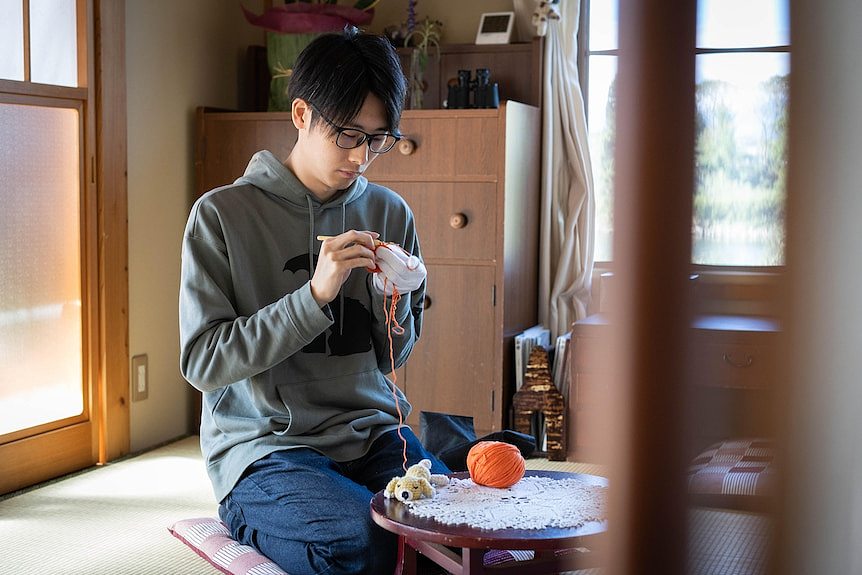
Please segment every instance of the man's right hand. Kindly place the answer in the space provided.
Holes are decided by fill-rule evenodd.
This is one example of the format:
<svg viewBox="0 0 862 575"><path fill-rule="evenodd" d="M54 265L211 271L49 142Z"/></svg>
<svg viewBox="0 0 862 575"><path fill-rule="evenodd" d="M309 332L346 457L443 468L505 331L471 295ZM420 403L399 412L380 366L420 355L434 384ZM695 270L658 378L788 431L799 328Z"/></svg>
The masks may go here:
<svg viewBox="0 0 862 575"><path fill-rule="evenodd" d="M379 236L378 232L350 230L339 235L323 240L318 260L311 281L311 291L314 298L321 307L335 299L343 284L349 276L351 271L356 268L374 268L376 264L374 255L375 241Z"/></svg>

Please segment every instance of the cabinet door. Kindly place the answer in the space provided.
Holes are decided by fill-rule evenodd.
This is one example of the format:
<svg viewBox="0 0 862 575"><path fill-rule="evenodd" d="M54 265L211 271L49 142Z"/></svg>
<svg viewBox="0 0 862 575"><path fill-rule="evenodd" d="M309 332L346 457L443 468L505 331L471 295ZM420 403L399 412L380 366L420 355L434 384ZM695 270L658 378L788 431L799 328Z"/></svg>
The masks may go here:
<svg viewBox="0 0 862 575"><path fill-rule="evenodd" d="M441 259L474 260L494 261L496 254L496 244L492 239L497 237L496 228L497 217L495 200L497 184L489 183L437 182L433 183L408 182L383 183L398 192L408 202L415 216L417 231L420 239L423 258L427 260Z"/></svg>
<svg viewBox="0 0 862 575"><path fill-rule="evenodd" d="M494 307L492 298L495 268L490 266L428 265L428 296L430 304L425 311L421 337L406 365L406 394L414 409L407 421L417 429L420 411L432 411L474 417L474 427L479 434L498 428L492 406L498 411L501 401L499 389L493 399L492 392L499 385L494 380Z"/></svg>

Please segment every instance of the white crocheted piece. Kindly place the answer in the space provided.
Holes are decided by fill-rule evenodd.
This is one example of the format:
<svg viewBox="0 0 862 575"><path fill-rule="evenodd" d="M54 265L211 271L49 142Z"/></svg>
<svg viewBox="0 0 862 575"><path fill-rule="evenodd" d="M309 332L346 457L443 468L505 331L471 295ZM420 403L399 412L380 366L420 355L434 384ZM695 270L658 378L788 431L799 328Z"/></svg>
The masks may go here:
<svg viewBox="0 0 862 575"><path fill-rule="evenodd" d="M447 486L437 488L435 497L407 502L410 512L419 516L432 518L444 524L469 525L475 528L492 530L511 529L578 528L591 521L603 521L605 517L605 499L606 487L590 485L574 478L557 479L538 476L527 476L511 487L502 489L481 486L468 479L453 478Z"/></svg>

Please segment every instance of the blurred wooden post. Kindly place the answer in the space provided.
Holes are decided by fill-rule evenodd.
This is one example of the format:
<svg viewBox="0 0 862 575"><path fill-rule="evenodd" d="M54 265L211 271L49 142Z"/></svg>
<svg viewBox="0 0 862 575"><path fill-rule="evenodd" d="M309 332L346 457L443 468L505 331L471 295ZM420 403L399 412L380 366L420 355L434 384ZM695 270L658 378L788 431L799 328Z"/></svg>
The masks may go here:
<svg viewBox="0 0 862 575"><path fill-rule="evenodd" d="M788 487L777 522L777 565L771 572L777 575L862 574L862 553L859 543L862 532L862 458L858 457L862 434L860 421L862 354L862 266L858 265L862 244L858 218L862 210L862 163L858 157L862 144L862 76L852 71L862 47L862 4L857 0L794 0L791 4L792 71L790 81L789 150L787 204L787 275L790 281L787 339L784 352L788 389L782 397L785 465L782 476Z"/></svg>
<svg viewBox="0 0 862 575"><path fill-rule="evenodd" d="M621 0L620 5L620 56L616 88L617 114L615 167L614 246L615 287L610 300L610 364L606 384L608 395L604 414L610 484L607 574L615 575L645 574L682 575L686 569L685 455L687 436L685 425L685 336L689 323L687 278L690 267L694 150L694 59L696 0Z"/></svg>

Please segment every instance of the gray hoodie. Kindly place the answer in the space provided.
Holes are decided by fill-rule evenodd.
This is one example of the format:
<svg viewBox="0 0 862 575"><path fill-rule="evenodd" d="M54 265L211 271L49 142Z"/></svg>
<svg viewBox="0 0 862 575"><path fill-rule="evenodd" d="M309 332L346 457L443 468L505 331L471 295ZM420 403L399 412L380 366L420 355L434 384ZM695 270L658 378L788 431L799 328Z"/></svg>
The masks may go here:
<svg viewBox="0 0 862 575"><path fill-rule="evenodd" d="M201 444L215 495L220 502L251 463L274 451L303 446L311 447L340 462L355 459L365 454L374 440L398 424L395 395L385 374L391 371L383 296L372 287L370 274L362 268L353 270L336 300L321 309L311 295L310 282L320 245L316 235L336 235L348 229L378 231L382 240L399 244L409 253L420 255L412 211L400 196L361 177L339 195L323 204L269 151L255 153L242 177L233 183L201 195L192 208L183 237L180 307L181 374L203 394ZM401 298L395 316L405 332L391 336L396 367L403 364L420 335L425 285ZM396 394L404 417L411 409L401 391Z"/></svg>

